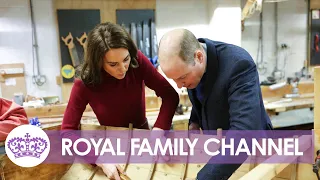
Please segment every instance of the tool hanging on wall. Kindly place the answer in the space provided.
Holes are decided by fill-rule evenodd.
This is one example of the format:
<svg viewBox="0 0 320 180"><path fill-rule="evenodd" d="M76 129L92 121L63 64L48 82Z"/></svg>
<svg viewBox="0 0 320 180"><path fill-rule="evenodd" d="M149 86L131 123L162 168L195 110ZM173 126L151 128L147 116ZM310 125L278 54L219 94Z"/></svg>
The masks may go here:
<svg viewBox="0 0 320 180"><path fill-rule="evenodd" d="M150 51L150 29L148 25L148 22L147 21L143 21L143 27L142 25L143 33L143 39L145 52L144 52L146 56L146 57L150 59L151 58Z"/></svg>
<svg viewBox="0 0 320 180"><path fill-rule="evenodd" d="M130 35L130 29L126 24L122 23L121 25Z"/></svg>
<svg viewBox="0 0 320 180"><path fill-rule="evenodd" d="M136 45L137 46L138 45L137 42L137 34L136 23L131 23L130 26L131 32L130 30L131 37L134 42Z"/></svg>
<svg viewBox="0 0 320 180"><path fill-rule="evenodd" d="M137 41L138 45L137 45L139 50L141 50L144 54L143 36L142 27L140 23L138 23L137 26Z"/></svg>
<svg viewBox="0 0 320 180"><path fill-rule="evenodd" d="M151 61L155 68L156 67L157 69L158 65L158 44L157 40L156 27L155 22L151 20Z"/></svg>
<svg viewBox="0 0 320 180"><path fill-rule="evenodd" d="M87 43L87 35L85 31L82 36L80 38L76 37L76 38L79 43L83 48L84 52L84 58L87 52L87 47L86 49Z"/></svg>
<svg viewBox="0 0 320 180"><path fill-rule="evenodd" d="M264 50L263 45L263 14L264 13L260 12L259 23L259 32L258 47L257 52L256 63L259 73L259 74L263 75L266 74L267 70L267 68L265 66L265 62L262 60L264 59L263 50Z"/></svg>
<svg viewBox="0 0 320 180"><path fill-rule="evenodd" d="M79 65L80 63L77 51L74 43L73 42L73 37L71 33L69 31L69 34L64 38L65 37L61 37L62 41L64 41L65 45L68 47L69 51L73 66L75 67Z"/></svg>

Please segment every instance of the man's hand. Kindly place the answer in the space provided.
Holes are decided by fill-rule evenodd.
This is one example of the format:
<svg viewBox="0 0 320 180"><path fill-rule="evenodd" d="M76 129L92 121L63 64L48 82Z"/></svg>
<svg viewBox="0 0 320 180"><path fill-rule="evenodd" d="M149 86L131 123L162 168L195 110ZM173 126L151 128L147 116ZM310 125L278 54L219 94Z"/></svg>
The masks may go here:
<svg viewBox="0 0 320 180"><path fill-rule="evenodd" d="M110 179L121 180L120 177L119 172L125 175L126 175L126 174L120 165L116 164L99 164L98 162L97 166L101 167L103 171L107 176Z"/></svg>
<svg viewBox="0 0 320 180"><path fill-rule="evenodd" d="M191 122L189 126L189 130L200 130L200 128L199 124Z"/></svg>

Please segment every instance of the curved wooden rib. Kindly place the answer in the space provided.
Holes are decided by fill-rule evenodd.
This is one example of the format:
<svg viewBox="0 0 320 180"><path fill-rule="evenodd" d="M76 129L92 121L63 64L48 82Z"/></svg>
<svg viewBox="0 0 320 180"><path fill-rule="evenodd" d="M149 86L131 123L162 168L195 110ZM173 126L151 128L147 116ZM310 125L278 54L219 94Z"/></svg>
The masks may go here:
<svg viewBox="0 0 320 180"><path fill-rule="evenodd" d="M155 169L156 161L152 164L151 163L151 168L150 168L147 180L151 180Z"/></svg>
<svg viewBox="0 0 320 180"><path fill-rule="evenodd" d="M92 180L99 169L101 167L96 166L95 169L94 169L92 174L88 180Z"/></svg>
<svg viewBox="0 0 320 180"><path fill-rule="evenodd" d="M133 124L131 122L129 125L128 140L128 144L126 158L126 163L124 169L125 172L127 169L130 157L131 149L131 145L130 141L132 137Z"/></svg>
<svg viewBox="0 0 320 180"><path fill-rule="evenodd" d="M182 166L182 170L180 176L180 180L184 180L186 178L185 175L186 177L186 172L189 160L189 158L188 158L189 156L187 156L186 163L182 164L183 168ZM190 128L188 128L188 123L185 123L184 126L186 127L184 127L186 130ZM189 131L187 131L187 137L189 140ZM189 150L190 150L189 148L187 150L188 154L190 153Z"/></svg>

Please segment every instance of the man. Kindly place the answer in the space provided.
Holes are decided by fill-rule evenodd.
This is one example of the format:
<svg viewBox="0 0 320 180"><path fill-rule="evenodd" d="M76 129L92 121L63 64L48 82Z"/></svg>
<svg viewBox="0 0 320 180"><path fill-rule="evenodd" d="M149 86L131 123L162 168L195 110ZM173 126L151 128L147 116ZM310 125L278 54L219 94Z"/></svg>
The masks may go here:
<svg viewBox="0 0 320 180"><path fill-rule="evenodd" d="M200 128L204 130L216 130L221 127L224 130L271 130L272 126L263 104L258 74L255 64L250 55L243 49L237 46L202 38L198 39L189 31L185 29L175 29L165 34L161 40L159 47L159 61L161 69L167 77L174 80L179 88L186 87L193 106L189 123L189 130L197 130ZM198 174L197 178L200 180L207 179L228 179L232 174L241 164L207 164Z"/></svg>

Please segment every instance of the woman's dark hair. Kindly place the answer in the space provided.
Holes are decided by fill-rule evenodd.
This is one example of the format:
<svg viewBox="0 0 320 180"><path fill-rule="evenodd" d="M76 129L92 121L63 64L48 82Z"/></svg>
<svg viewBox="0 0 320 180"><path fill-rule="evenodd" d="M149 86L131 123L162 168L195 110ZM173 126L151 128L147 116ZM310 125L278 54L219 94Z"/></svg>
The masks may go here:
<svg viewBox="0 0 320 180"><path fill-rule="evenodd" d="M77 72L77 76L80 77L83 82L87 85L95 85L101 83L101 72L103 65L103 59L105 55L110 49L123 48L128 49L129 53L131 57L130 67L135 68L139 67L137 60L137 48L129 34L122 26L108 22L102 23L98 25L92 30L89 33L87 39L87 53L85 56L84 63L78 68Z"/></svg>

